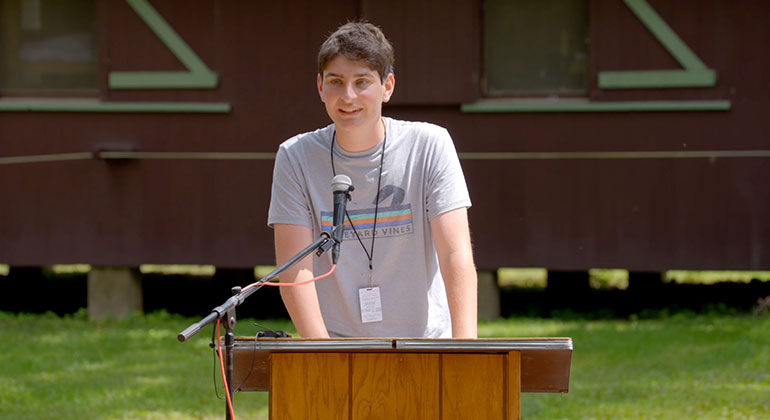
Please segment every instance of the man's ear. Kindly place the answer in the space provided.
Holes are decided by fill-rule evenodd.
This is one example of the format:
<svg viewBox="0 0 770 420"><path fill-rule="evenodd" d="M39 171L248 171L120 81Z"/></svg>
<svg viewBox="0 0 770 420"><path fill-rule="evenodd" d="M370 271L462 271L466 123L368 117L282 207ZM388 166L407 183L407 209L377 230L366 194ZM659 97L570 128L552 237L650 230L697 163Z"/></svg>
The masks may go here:
<svg viewBox="0 0 770 420"><path fill-rule="evenodd" d="M321 101L325 103L325 98L323 90L323 86L322 79L320 74L318 74L317 77L317 87L319 95Z"/></svg>
<svg viewBox="0 0 770 420"><path fill-rule="evenodd" d="M391 72L386 77L384 81L384 85L385 91L383 97L383 102L385 103L389 101L394 91L395 87L395 75Z"/></svg>

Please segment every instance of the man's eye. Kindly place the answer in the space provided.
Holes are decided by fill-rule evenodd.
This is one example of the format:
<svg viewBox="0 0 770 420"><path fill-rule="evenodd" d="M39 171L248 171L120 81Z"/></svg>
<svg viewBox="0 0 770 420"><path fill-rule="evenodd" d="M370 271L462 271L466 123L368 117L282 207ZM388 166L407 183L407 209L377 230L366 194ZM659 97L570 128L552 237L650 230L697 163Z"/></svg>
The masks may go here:
<svg viewBox="0 0 770 420"><path fill-rule="evenodd" d="M356 82L358 86L366 86L370 84L370 81L365 79L361 79Z"/></svg>
<svg viewBox="0 0 770 420"><path fill-rule="evenodd" d="M338 79L334 79L328 82L328 83L332 85L341 85L342 83L342 81Z"/></svg>

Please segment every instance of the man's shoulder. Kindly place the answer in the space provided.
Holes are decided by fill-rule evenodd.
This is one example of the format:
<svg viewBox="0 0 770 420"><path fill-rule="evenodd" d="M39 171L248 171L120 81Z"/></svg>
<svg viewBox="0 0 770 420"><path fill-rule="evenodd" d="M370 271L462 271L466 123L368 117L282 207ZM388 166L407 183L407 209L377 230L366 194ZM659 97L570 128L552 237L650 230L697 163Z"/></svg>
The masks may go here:
<svg viewBox="0 0 770 420"><path fill-rule="evenodd" d="M390 119L391 125L394 129L401 133L417 134L429 136L442 136L448 134L447 130L443 127L433 123L421 121L410 121Z"/></svg>
<svg viewBox="0 0 770 420"><path fill-rule="evenodd" d="M444 149L446 145L452 143L452 139L447 129L443 127L429 122L392 120L391 125L397 143L402 147L406 147L411 150L416 150L422 153L430 153L433 151Z"/></svg>
<svg viewBox="0 0 770 420"><path fill-rule="evenodd" d="M333 125L328 125L328 126L311 131L298 134L286 140L280 144L279 148L291 153L292 152L298 152L302 150L309 150L321 147L324 148L328 148L328 143L330 142L331 134L333 130Z"/></svg>

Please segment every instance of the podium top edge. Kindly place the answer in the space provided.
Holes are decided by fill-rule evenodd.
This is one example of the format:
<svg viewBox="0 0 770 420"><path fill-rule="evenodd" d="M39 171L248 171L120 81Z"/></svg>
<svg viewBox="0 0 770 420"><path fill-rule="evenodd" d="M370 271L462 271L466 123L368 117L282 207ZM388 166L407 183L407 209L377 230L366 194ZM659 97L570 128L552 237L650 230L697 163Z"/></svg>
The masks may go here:
<svg viewBox="0 0 770 420"><path fill-rule="evenodd" d="M494 338L472 339L435 339L413 338L341 338L319 339L285 338L271 338L237 337L234 344L235 347L247 347L251 349L292 351L301 350L311 351L316 350L423 350L464 351L514 351L518 350L537 351L573 351L572 338Z"/></svg>
<svg viewBox="0 0 770 420"><path fill-rule="evenodd" d="M394 349L394 341L391 339L371 339L367 338L359 339L309 339L287 338L260 338L256 340L252 337L247 337L243 339L237 338L234 343L234 348L242 347L255 348L259 350L307 350L311 351L316 350L371 350Z"/></svg>
<svg viewBox="0 0 770 420"><path fill-rule="evenodd" d="M416 339L403 339L395 340L395 348L406 350L459 350L500 351L531 350L540 350L544 351L553 350L558 350L562 351L566 350L573 351L573 344L571 338L551 338L539 339L489 339L467 340L443 339L432 340Z"/></svg>

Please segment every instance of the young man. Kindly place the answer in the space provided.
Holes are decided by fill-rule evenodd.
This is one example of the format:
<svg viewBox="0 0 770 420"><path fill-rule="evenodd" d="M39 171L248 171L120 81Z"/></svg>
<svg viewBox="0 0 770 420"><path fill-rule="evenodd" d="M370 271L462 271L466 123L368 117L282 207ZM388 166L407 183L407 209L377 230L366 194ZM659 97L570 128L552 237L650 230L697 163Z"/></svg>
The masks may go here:
<svg viewBox="0 0 770 420"><path fill-rule="evenodd" d="M473 261L467 215L470 200L456 151L447 130L431 124L393 120L382 116L382 104L389 101L395 87L393 48L378 27L368 23L353 22L343 25L326 40L319 51L317 84L320 97L333 124L321 129L293 137L281 145L276 157L268 224L274 228L277 263L281 264L307 246L325 230L330 230L332 211L331 179L337 174L349 175L355 189L347 206L345 235L335 273L328 278L306 285L281 288L283 300L300 335L304 337L442 337L473 338L477 336L477 278ZM281 282L292 283L305 281L331 270L331 256L307 257L281 276Z"/></svg>

